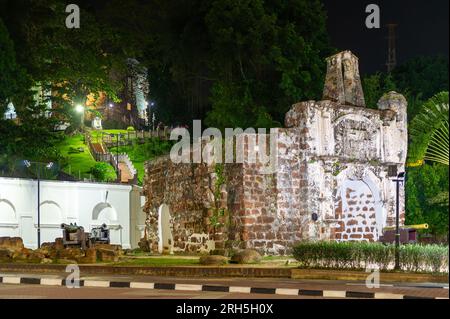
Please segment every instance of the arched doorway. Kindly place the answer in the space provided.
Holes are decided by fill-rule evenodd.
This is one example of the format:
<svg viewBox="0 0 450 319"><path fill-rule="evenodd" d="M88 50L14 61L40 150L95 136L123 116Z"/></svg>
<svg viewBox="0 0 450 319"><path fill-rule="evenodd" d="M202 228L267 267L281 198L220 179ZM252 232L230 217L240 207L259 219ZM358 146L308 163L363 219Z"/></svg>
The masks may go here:
<svg viewBox="0 0 450 319"><path fill-rule="evenodd" d="M377 241L386 222L386 218L379 188L375 182L376 178L370 171L366 171L359 176L355 176L351 170L346 170L338 176L339 180L338 187L335 196L335 215L339 225L335 230L336 241Z"/></svg>
<svg viewBox="0 0 450 319"><path fill-rule="evenodd" d="M41 236L41 243L48 242L54 242L56 238L62 237L61 224L63 221L62 215L62 211L60 207L56 202L52 201L43 201L40 206L40 214ZM34 223L37 225L37 218Z"/></svg>
<svg viewBox="0 0 450 319"><path fill-rule="evenodd" d="M101 203L97 204L94 208L92 212L92 219L89 231L93 228L101 226L102 224L106 224L110 230L110 244L117 244L122 245L121 227L118 221L118 215L116 210L111 204L104 202Z"/></svg>
<svg viewBox="0 0 450 319"><path fill-rule="evenodd" d="M18 236L18 224L15 207L11 202L5 199L0 199L0 237L14 237Z"/></svg>
<svg viewBox="0 0 450 319"><path fill-rule="evenodd" d="M159 240L158 245L158 249L159 253L166 254L173 254L173 238L171 226L171 218L169 206L163 203L159 208L158 215L158 236Z"/></svg>

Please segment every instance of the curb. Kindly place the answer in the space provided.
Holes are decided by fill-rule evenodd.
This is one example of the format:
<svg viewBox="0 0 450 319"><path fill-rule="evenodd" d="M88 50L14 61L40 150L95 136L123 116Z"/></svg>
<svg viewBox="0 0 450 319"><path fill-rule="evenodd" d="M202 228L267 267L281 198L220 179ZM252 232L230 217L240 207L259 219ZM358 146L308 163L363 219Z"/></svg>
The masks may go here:
<svg viewBox="0 0 450 319"><path fill-rule="evenodd" d="M291 279L304 279L327 280L340 280L365 281L369 273L363 271L341 270L310 269L309 269L291 269ZM393 282L397 283L401 282L418 283L426 282L441 283L448 283L449 279L448 274L429 274L401 273L379 272L381 282Z"/></svg>
<svg viewBox="0 0 450 319"><path fill-rule="evenodd" d="M340 270L310 269L288 268L268 268L246 267L188 266L124 266L92 265L78 264L83 274L126 275L166 276L179 277L199 277L218 278L229 277L238 278L242 277L249 278L282 278L324 280L338 280L361 281L366 280L368 273L362 271ZM448 274L425 274L403 273L390 273L380 272L380 280L385 283L391 282L396 283L404 282L415 283L444 283L448 284L449 280ZM25 273L46 273L65 272L67 265L21 264L14 263L0 264L0 272Z"/></svg>
<svg viewBox="0 0 450 319"><path fill-rule="evenodd" d="M243 277L247 278L251 277L260 278L291 278L291 268L267 268L245 267L191 266L122 266L96 265L78 264L80 271L84 274L93 274L98 275L102 274L121 275L137 275L160 276L189 277L208 277L212 278L217 277ZM0 264L0 272L12 272L16 273L29 272L48 273L61 272L65 272L67 265L23 264L16 263Z"/></svg>
<svg viewBox="0 0 450 319"><path fill-rule="evenodd" d="M266 294L292 296L309 296L335 298L383 299L449 299L441 297L431 297L415 296L390 293L363 292L342 290L314 290L287 288L267 288L255 287L231 286L192 284L164 283L138 282L126 281L88 280L79 280L79 287L116 288L122 288L166 290L218 292L253 294ZM0 283L20 285L19 284L49 286L66 286L66 280L62 279L50 278L14 277L0 277Z"/></svg>

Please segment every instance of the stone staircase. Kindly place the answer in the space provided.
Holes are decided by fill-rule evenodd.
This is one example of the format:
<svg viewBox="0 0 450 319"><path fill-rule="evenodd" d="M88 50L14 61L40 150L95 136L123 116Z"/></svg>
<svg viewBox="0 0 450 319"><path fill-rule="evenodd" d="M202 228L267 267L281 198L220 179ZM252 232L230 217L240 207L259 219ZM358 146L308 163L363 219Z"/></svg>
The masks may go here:
<svg viewBox="0 0 450 319"><path fill-rule="evenodd" d="M89 134L86 134L86 142L89 147L91 153L96 161L109 163L119 171L120 175L118 178L118 182L122 183L131 184L137 184L137 171L134 166L128 155L129 154L124 153L117 155L111 153L103 142L93 142Z"/></svg>
<svg viewBox="0 0 450 319"><path fill-rule="evenodd" d="M130 183L130 180L132 184L137 182L137 171L128 155L129 154L124 153L119 155L119 164L118 162L120 173L121 171L121 182L124 183Z"/></svg>

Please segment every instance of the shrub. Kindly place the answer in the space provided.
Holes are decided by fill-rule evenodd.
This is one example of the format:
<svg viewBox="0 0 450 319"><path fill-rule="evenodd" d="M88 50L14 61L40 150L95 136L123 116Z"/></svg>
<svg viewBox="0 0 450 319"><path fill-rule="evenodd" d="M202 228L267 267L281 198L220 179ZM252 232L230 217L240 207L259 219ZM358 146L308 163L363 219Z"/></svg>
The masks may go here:
<svg viewBox="0 0 450 319"><path fill-rule="evenodd" d="M98 162L91 168L90 172L94 177L97 180L103 182L107 182L114 181L116 178L116 174L113 167L110 165L106 163L102 162Z"/></svg>
<svg viewBox="0 0 450 319"><path fill-rule="evenodd" d="M333 268L356 269L362 269L372 265L377 265L380 270L388 270L393 268L395 261L395 245L369 242L335 242L319 241L317 242L302 242L296 245L293 249L293 254L303 267L316 268ZM410 244L408 245L402 245L399 252L401 269L414 272L448 272L448 246L436 245L422 245Z"/></svg>
<svg viewBox="0 0 450 319"><path fill-rule="evenodd" d="M128 126L126 130L130 132L134 132L135 130L136 129L132 126L129 126L129 128Z"/></svg>
<svg viewBox="0 0 450 319"><path fill-rule="evenodd" d="M449 269L445 270L448 266L448 246L440 245L406 245L401 247L400 252L400 262L403 268L410 271L416 271L414 272L423 271L441 272L445 271L448 272Z"/></svg>

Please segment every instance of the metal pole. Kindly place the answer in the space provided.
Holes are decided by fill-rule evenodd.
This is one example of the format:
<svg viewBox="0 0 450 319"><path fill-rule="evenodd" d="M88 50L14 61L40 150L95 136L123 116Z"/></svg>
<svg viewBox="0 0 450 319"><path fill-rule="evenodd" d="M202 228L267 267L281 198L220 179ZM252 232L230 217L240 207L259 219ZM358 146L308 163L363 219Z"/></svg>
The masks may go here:
<svg viewBox="0 0 450 319"><path fill-rule="evenodd" d="M81 130L84 131L84 117L85 119L84 108L83 111L81 113Z"/></svg>
<svg viewBox="0 0 450 319"><path fill-rule="evenodd" d="M396 178L396 224L395 245L395 265L394 269L396 270L400 270L399 252L400 244L399 214L399 186L400 180Z"/></svg>
<svg viewBox="0 0 450 319"><path fill-rule="evenodd" d="M38 248L40 248L41 244L41 239L40 215L40 167L38 163L38 172L37 176L38 180L37 182L38 190L38 208L37 212L38 212L37 216L38 228L37 226L38 244Z"/></svg>

